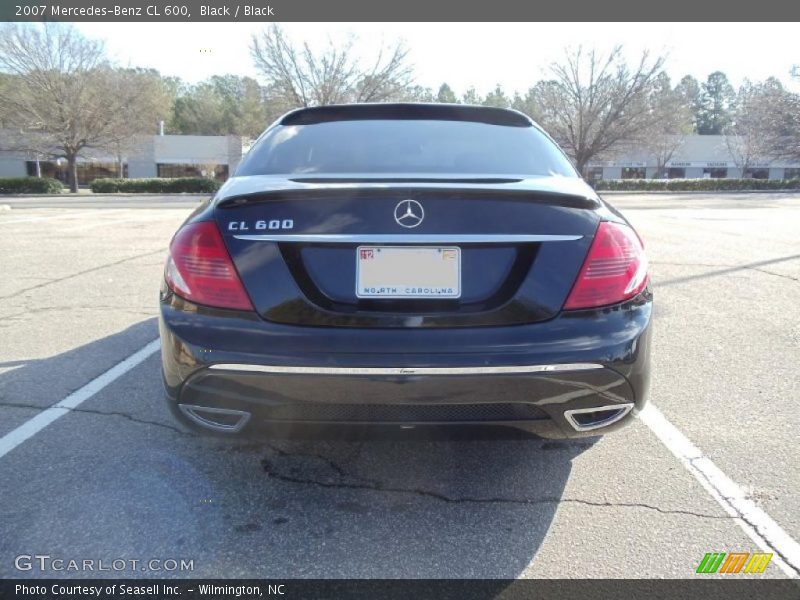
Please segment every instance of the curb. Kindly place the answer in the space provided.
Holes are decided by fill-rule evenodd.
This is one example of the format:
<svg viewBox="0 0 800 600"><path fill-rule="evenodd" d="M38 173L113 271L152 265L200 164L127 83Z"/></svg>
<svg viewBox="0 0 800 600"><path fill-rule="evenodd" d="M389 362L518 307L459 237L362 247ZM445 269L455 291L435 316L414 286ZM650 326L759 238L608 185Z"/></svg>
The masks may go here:
<svg viewBox="0 0 800 600"><path fill-rule="evenodd" d="M775 190L731 190L695 191L677 190L673 191L667 190L607 190L595 191L599 195L690 195L751 194L800 194L800 189L777 189Z"/></svg>
<svg viewBox="0 0 800 600"><path fill-rule="evenodd" d="M101 193L95 194L91 193L81 194L64 193L52 194L0 194L0 198L73 198L78 199L110 197L140 197L144 196L153 197L157 196L160 197L181 197L206 196L210 197L214 194L200 192L192 193Z"/></svg>

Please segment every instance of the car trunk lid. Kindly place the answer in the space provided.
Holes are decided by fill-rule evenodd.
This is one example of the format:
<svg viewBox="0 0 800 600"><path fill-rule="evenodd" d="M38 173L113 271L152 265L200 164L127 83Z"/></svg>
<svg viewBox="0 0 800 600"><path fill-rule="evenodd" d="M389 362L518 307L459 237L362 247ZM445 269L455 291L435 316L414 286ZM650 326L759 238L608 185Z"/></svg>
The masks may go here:
<svg viewBox="0 0 800 600"><path fill-rule="evenodd" d="M257 311L267 320L290 324L366 327L447 327L527 323L550 319L558 313L579 271L600 219L596 195L580 180L560 177L520 180L456 177L432 180L412 177L358 179L338 176L331 178L303 178L249 177L227 183L218 197L216 217L232 258ZM361 251L379 251L386 249L416 248L455 253L460 263L458 295L434 297L365 297L358 290ZM410 200L414 215L403 223Z"/></svg>

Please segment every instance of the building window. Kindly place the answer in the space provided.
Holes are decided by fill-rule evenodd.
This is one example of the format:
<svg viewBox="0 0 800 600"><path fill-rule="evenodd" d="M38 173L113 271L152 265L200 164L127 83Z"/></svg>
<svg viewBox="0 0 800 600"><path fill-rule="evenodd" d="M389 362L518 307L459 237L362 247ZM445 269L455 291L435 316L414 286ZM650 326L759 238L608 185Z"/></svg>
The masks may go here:
<svg viewBox="0 0 800 600"><path fill-rule="evenodd" d="M786 168L784 170L783 179L800 179L800 168Z"/></svg>
<svg viewBox="0 0 800 600"><path fill-rule="evenodd" d="M590 167L587 172L587 182L592 184L603 179L603 167Z"/></svg>
<svg viewBox="0 0 800 600"><path fill-rule="evenodd" d="M77 167L78 185L89 185L94 179L103 178L116 178L120 177L118 163L112 162L78 162ZM66 185L69 181L69 168L66 161L57 162L53 161L40 161L39 164L42 177L49 177L57 179ZM26 169L29 176L36 176L36 161L26 161ZM128 163L123 163L122 177L128 178Z"/></svg>
<svg viewBox="0 0 800 600"><path fill-rule="evenodd" d="M84 185L90 184L94 179L103 178L120 178L120 172L118 163L108 162L95 162L83 163L79 162L77 167L79 184ZM128 171L127 164L123 163L122 175L123 179L128 177Z"/></svg>
<svg viewBox="0 0 800 600"><path fill-rule="evenodd" d="M684 179L686 176L686 172L685 168L681 167L670 167L668 170L667 175L669 179Z"/></svg>
<svg viewBox="0 0 800 600"><path fill-rule="evenodd" d="M66 182L66 163L62 166L57 165L55 162L49 161L39 161L39 168L42 177L46 177L58 179L63 182ZM27 161L26 164L27 175L33 177L37 176L36 161Z"/></svg>
<svg viewBox="0 0 800 600"><path fill-rule="evenodd" d="M769 170L765 168L750 168L745 170L744 178L763 179L769 179Z"/></svg>
<svg viewBox="0 0 800 600"><path fill-rule="evenodd" d="M157 176L163 178L202 177L209 177L220 180L226 180L228 177L228 165L220 164L157 164Z"/></svg>
<svg viewBox="0 0 800 600"><path fill-rule="evenodd" d="M728 168L704 168L703 173L703 178L726 178L728 174Z"/></svg>
<svg viewBox="0 0 800 600"><path fill-rule="evenodd" d="M646 178L646 169L643 167L623 167L621 175L622 179L642 179Z"/></svg>

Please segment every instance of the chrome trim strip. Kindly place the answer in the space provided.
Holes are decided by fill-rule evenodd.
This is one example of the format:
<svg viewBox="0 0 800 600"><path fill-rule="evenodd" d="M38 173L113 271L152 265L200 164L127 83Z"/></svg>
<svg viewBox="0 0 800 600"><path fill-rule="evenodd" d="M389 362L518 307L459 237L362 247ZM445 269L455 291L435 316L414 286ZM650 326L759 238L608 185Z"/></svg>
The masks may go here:
<svg viewBox="0 0 800 600"><path fill-rule="evenodd" d="M280 374L370 376L374 375L393 376L440 375L481 375L504 374L539 373L592 370L605 368L601 364L591 363L569 363L565 364L505 366L445 367L320 367L263 365L243 364L211 364L208 369L242 372Z"/></svg>
<svg viewBox="0 0 800 600"><path fill-rule="evenodd" d="M250 412L236 410L199 406L178 403L178 407L189 419L202 426L217 431L228 433L236 433L240 431L249 420L251 416ZM239 420L233 425L225 425L203 417L195 411L198 411L213 414L219 414L239 416Z"/></svg>
<svg viewBox="0 0 800 600"><path fill-rule="evenodd" d="M564 412L564 416L568 423L577 431L581 432L595 430L612 424L620 420L628 414L633 408L633 403L623 403L619 404L607 405L596 407L568 410ZM607 411L615 410L619 411L608 418L585 425L579 424L573 415L602 411Z"/></svg>
<svg viewBox="0 0 800 600"><path fill-rule="evenodd" d="M238 240L284 242L321 243L389 244L393 243L406 244L432 243L447 244L472 243L515 243L538 242L572 241L581 239L583 235L549 235L527 234L247 234L232 236Z"/></svg>

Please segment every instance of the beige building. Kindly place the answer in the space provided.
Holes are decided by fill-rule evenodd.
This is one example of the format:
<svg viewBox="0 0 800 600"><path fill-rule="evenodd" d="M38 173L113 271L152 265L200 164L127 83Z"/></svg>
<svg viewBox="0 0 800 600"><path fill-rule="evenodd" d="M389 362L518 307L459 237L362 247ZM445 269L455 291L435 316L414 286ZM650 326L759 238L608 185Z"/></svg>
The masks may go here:
<svg viewBox="0 0 800 600"><path fill-rule="evenodd" d="M234 136L155 135L139 138L123 151L120 157L86 151L78 164L78 184L87 185L91 180L101 177L115 177L122 176L132 178L206 176L224 180L232 174L241 159L245 147L242 137ZM37 175L37 162L42 175L56 178L66 182L68 177L66 162L22 152L0 152L0 177Z"/></svg>
<svg viewBox="0 0 800 600"><path fill-rule="evenodd" d="M80 160L78 169L79 183L84 186L97 177L118 177L121 169L125 178L206 176L225 179L233 173L247 148L246 141L236 136L156 135L141 138L127 149L120 161L116 156L87 154ZM722 136L704 135L689 135L679 140L660 177L674 178L728 178L748 177L770 179L787 179L800 177L800 162L764 159L750 161L747 172L743 174L728 146L736 147ZM590 162L588 169L588 180L604 179L651 178L658 176L658 161L652 152L644 150L630 150L603 161ZM0 177L33 175L37 173L36 157L28 154L0 152ZM67 181L67 167L65 161L55 161L40 157L39 166L42 174Z"/></svg>
<svg viewBox="0 0 800 600"><path fill-rule="evenodd" d="M736 138L726 140L726 136L718 135L690 135L675 140L674 151L665 165L661 178L739 178L788 179L800 177L800 162L762 158L749 161L749 165L744 173L735 155L740 147ZM658 159L652 151L642 150L630 150L605 161L589 162L588 180L606 179L654 178L659 176Z"/></svg>

